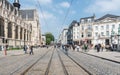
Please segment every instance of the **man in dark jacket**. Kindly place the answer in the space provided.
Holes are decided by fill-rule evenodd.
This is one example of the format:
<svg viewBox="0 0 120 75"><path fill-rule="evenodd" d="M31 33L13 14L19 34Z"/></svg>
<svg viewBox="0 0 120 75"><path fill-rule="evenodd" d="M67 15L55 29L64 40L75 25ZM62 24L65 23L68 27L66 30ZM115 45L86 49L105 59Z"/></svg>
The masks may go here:
<svg viewBox="0 0 120 75"><path fill-rule="evenodd" d="M99 43L97 46L97 52L99 52L101 47L101 45Z"/></svg>
<svg viewBox="0 0 120 75"><path fill-rule="evenodd" d="M33 46L30 46L30 56L32 54L33 55L34 54L33 50Z"/></svg>

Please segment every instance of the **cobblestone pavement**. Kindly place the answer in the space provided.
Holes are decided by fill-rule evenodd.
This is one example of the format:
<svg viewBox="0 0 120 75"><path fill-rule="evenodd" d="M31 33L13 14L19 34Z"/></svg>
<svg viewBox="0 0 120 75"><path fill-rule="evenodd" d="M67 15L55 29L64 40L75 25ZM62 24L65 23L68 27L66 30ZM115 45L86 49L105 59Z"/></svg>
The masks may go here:
<svg viewBox="0 0 120 75"><path fill-rule="evenodd" d="M90 75L86 72L80 67L69 58L64 54L62 53L64 52L59 51L63 62L67 70L69 75Z"/></svg>
<svg viewBox="0 0 120 75"><path fill-rule="evenodd" d="M50 54L45 55L45 57L44 57L39 61L37 61L39 62L35 64L25 75L46 75L45 73L47 68L48 68L48 64L51 56L52 54L52 52L48 53ZM61 52L60 51L60 55L64 64L66 69L67 69L68 75L88 75L86 72L77 65L64 54ZM66 75L64 72L64 70L61 62L58 55L57 50L54 50L54 51L51 62L49 70L49 73L47 75Z"/></svg>
<svg viewBox="0 0 120 75"><path fill-rule="evenodd" d="M49 52L41 59L31 68L30 69L25 75L45 75L45 72L49 62L52 52L51 50L50 52Z"/></svg>
<svg viewBox="0 0 120 75"><path fill-rule="evenodd" d="M104 58L110 60L117 62L119 62L120 64L120 52L112 51L106 51L106 50L98 52L96 50L92 49L87 52L82 51L82 52L92 55Z"/></svg>
<svg viewBox="0 0 120 75"><path fill-rule="evenodd" d="M65 75L64 72L63 68L57 53L57 50L56 50L52 47L48 49L46 48L41 48L34 50L34 55L25 54L19 55L19 53L18 51L18 55L13 55L17 53L12 52L14 53L11 55L9 56L1 57L0 60L0 75L19 75L23 72L28 68L40 58L42 58L30 69L29 70L25 75L45 75L46 70L48 66L48 64L52 54L52 52L54 49L54 51L53 57L51 63L49 71L49 75ZM69 75L89 75L75 63L68 57L69 56L79 63L82 67L83 67L88 71L94 75L120 75L120 64L118 63L116 63L99 58L85 54L80 52L72 51L69 50L68 53L68 56L64 54L63 51L64 50L58 50L58 51L65 66L66 70L67 70ZM42 56L47 52L48 52L43 58Z"/></svg>
<svg viewBox="0 0 120 75"><path fill-rule="evenodd" d="M69 52L69 56L70 56L80 64L94 75L120 75L120 64L105 60L103 60L103 59L88 55L80 52L70 51Z"/></svg>
<svg viewBox="0 0 120 75"><path fill-rule="evenodd" d="M13 73L24 66L26 64L31 64L28 62L32 62L31 63L35 61L37 58L38 57L39 57L48 50L46 49L38 49L34 51L34 55L24 54L25 55L12 56L8 56L0 58L0 75L11 75L9 74L13 75L11 74Z"/></svg>
<svg viewBox="0 0 120 75"><path fill-rule="evenodd" d="M65 75L64 72L62 65L60 61L56 50L55 49L54 53L51 64L49 72L49 75Z"/></svg>

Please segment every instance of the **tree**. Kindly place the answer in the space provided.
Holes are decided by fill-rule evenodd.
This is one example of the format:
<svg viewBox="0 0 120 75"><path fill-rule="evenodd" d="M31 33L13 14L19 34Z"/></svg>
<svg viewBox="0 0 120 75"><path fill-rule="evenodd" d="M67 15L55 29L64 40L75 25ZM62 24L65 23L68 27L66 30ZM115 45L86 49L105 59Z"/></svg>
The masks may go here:
<svg viewBox="0 0 120 75"><path fill-rule="evenodd" d="M51 44L51 41L54 41L54 37L52 33L49 32L45 34L46 38L46 44L49 45Z"/></svg>

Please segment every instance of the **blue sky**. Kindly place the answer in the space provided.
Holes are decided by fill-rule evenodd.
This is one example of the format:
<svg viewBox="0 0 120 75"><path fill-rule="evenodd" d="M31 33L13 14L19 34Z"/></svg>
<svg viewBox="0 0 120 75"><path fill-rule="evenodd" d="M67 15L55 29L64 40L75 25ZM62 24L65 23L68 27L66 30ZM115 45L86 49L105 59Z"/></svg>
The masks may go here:
<svg viewBox="0 0 120 75"><path fill-rule="evenodd" d="M96 18L102 17L103 15L107 14L107 13L116 15L120 15L120 10L119 12L120 6L120 0L73 0L71 7L70 6L70 4L71 0L20 0L21 5L21 9L31 9L35 8L37 9L39 13L40 21L41 30L44 35L45 32L49 32L53 33L56 38L58 38L59 35L63 28L68 27L73 20L77 20L79 23L80 18L85 17L92 16L94 13L96 16ZM39 7L38 2L39 1L43 11L44 17L42 14ZM70 8L70 10L66 18L65 23L64 20L66 15L67 11ZM11 3L15 0L9 0ZM46 24L45 22L46 20ZM64 22L64 25L63 23Z"/></svg>

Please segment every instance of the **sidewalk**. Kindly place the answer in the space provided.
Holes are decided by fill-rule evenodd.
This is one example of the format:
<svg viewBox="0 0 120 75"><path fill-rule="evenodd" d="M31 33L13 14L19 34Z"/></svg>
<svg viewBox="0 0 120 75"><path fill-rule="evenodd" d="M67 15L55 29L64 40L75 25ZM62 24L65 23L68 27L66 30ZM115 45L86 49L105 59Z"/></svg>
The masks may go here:
<svg viewBox="0 0 120 75"><path fill-rule="evenodd" d="M8 56L13 56L24 55L25 53L23 49L19 50L9 50L7 51L7 55L5 55L4 51L0 51L0 58ZM34 53L36 51L37 52L39 50L43 50L47 48L34 48ZM29 54L29 49L28 52Z"/></svg>
<svg viewBox="0 0 120 75"><path fill-rule="evenodd" d="M107 60L118 63L120 63L120 52L111 51L107 51L106 53L105 49L103 52L97 52L97 51L93 49L91 50L90 50L87 52L80 51L82 52L86 54L87 54L97 57Z"/></svg>
<svg viewBox="0 0 120 75"><path fill-rule="evenodd" d="M11 50L7 51L7 55L5 55L4 51L0 51L0 57L11 56L17 55L21 55L25 53L24 52L22 48L21 50Z"/></svg>
<svg viewBox="0 0 120 75"><path fill-rule="evenodd" d="M22 55L26 54L25 53L23 49L19 50L9 50L8 49L7 54L6 56L4 51L0 51L0 57L13 56ZM35 47L34 50L37 50ZM28 50L28 52L29 52L29 51Z"/></svg>

